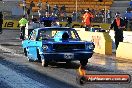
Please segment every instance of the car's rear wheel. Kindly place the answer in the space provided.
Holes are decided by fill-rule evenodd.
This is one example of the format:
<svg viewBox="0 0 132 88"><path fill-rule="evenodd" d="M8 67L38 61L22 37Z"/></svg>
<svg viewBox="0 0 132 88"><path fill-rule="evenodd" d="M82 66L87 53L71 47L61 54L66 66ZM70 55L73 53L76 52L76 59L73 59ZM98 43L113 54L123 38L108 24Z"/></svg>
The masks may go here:
<svg viewBox="0 0 132 88"><path fill-rule="evenodd" d="M84 85L87 81L87 79L83 76L78 76L77 75L76 80L79 85Z"/></svg>
<svg viewBox="0 0 132 88"><path fill-rule="evenodd" d="M27 56L27 51L25 47L24 50L24 55Z"/></svg>
<svg viewBox="0 0 132 88"><path fill-rule="evenodd" d="M69 61L66 61L66 64L71 64L71 60L67 60Z"/></svg>
<svg viewBox="0 0 132 88"><path fill-rule="evenodd" d="M86 66L88 62L88 60L86 59L82 60L80 60L80 64L83 66Z"/></svg>
<svg viewBox="0 0 132 88"><path fill-rule="evenodd" d="M33 60L29 58L28 59L29 62L33 62Z"/></svg>
<svg viewBox="0 0 132 88"><path fill-rule="evenodd" d="M49 63L47 60L43 59L42 60L42 65L43 67L47 67Z"/></svg>
<svg viewBox="0 0 132 88"><path fill-rule="evenodd" d="M41 62L41 57L39 53L39 50L37 48L37 57L39 62Z"/></svg>

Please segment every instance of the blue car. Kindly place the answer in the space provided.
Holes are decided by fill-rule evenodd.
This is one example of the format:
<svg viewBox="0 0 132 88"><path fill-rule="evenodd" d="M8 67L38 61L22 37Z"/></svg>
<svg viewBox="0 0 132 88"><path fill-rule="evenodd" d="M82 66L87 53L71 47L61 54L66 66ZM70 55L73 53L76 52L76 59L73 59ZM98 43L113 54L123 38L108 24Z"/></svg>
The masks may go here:
<svg viewBox="0 0 132 88"><path fill-rule="evenodd" d="M85 41L81 41L81 40L76 30L72 28L62 27L46 27L44 28L38 28L33 30L30 35L29 38L23 41L22 40L22 45L24 52L25 56L27 56L29 61L40 61L42 62L42 66L46 66L45 67L49 65L49 62L53 61L60 62L64 62L68 63L75 60L79 60L81 65L83 66L87 65L88 59L92 57L94 48L94 43L92 42Z"/></svg>

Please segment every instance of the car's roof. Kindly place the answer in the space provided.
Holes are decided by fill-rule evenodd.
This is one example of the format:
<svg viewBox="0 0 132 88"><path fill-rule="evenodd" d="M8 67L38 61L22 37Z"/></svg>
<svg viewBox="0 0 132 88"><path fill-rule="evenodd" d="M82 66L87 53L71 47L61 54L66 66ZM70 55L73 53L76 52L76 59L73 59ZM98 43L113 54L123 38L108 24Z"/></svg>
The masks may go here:
<svg viewBox="0 0 132 88"><path fill-rule="evenodd" d="M61 29L70 30L68 29L72 30L76 30L75 29L67 27L46 27L42 28L38 28L34 30L44 30L57 29Z"/></svg>

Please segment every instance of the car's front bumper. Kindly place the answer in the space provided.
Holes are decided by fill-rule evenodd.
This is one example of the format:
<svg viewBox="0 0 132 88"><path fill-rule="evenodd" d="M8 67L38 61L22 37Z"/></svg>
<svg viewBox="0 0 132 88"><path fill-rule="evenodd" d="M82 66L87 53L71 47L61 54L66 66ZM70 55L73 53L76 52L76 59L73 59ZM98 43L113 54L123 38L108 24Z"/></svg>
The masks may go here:
<svg viewBox="0 0 132 88"><path fill-rule="evenodd" d="M72 60L76 60L87 59L91 58L93 54L93 52L81 51L79 52L60 52L62 53L58 52L54 52L50 53L52 52L48 53L41 54L43 60L44 59L50 60L61 61Z"/></svg>

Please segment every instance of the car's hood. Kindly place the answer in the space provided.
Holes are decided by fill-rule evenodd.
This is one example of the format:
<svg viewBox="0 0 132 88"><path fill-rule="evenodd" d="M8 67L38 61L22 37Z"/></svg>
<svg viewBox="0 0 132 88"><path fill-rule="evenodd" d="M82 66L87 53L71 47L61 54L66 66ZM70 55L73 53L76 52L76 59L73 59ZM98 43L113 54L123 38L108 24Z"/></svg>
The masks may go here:
<svg viewBox="0 0 132 88"><path fill-rule="evenodd" d="M51 41L44 40L43 39L42 44L91 44L92 42L85 41L73 40L64 40L56 42L56 41L51 40Z"/></svg>

